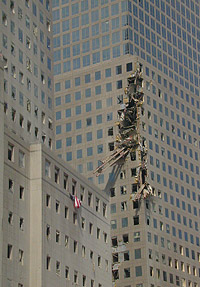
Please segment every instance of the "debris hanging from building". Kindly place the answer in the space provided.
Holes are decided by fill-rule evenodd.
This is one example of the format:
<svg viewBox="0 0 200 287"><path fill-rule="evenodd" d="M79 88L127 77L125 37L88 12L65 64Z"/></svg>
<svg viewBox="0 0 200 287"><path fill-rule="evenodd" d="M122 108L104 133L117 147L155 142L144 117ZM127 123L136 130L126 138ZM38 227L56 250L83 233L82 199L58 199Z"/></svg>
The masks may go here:
<svg viewBox="0 0 200 287"><path fill-rule="evenodd" d="M144 100L143 85L143 81L141 65L138 62L135 70L128 78L128 85L125 91L126 98L122 104L121 103L120 108L118 111L118 116L119 120L117 123L119 133L116 137L116 142L114 151L106 158L102 162L100 166L93 172L98 176L107 169L107 168L119 163L119 160L125 159L129 153L132 159L137 151L141 162L137 170L137 186L138 184L137 192L130 196L133 201L139 200L142 196L145 198L152 193L152 189L150 185L146 182L147 172L147 147L145 138L141 137L140 132L140 124L141 110Z"/></svg>

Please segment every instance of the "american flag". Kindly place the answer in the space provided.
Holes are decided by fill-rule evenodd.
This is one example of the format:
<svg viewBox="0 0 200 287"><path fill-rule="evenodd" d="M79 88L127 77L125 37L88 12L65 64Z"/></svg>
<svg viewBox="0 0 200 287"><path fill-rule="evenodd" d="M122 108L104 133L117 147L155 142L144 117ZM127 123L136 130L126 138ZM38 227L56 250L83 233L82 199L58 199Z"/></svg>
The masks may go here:
<svg viewBox="0 0 200 287"><path fill-rule="evenodd" d="M81 200L76 197L78 196L75 196L74 199L74 207L76 208L80 208L81 204Z"/></svg>

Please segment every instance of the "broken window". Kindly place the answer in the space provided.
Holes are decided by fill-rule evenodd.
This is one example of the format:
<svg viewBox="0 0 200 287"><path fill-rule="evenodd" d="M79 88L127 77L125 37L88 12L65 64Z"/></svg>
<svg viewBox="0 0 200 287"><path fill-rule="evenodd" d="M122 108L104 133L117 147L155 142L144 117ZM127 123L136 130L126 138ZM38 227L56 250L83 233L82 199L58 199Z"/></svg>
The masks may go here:
<svg viewBox="0 0 200 287"><path fill-rule="evenodd" d="M113 270L113 279L115 280L119 279L119 271L117 270Z"/></svg>
<svg viewBox="0 0 200 287"><path fill-rule="evenodd" d="M104 240L105 244L106 243L108 242L108 239L107 241L108 237L107 233L103 232Z"/></svg>
<svg viewBox="0 0 200 287"><path fill-rule="evenodd" d="M47 256L46 259L46 269L49 270L50 270L50 260L51 260L50 256Z"/></svg>
<svg viewBox="0 0 200 287"><path fill-rule="evenodd" d="M38 138L38 133L39 131L37 127L35 127L35 137Z"/></svg>
<svg viewBox="0 0 200 287"><path fill-rule="evenodd" d="M32 72L31 61L29 57L27 57L26 60L26 66L28 71L31 72Z"/></svg>
<svg viewBox="0 0 200 287"><path fill-rule="evenodd" d="M29 90L30 92L31 88L31 81L28 77L27 80L27 90Z"/></svg>
<svg viewBox="0 0 200 287"><path fill-rule="evenodd" d="M89 233L92 234L93 232L93 224L91 223L89 223Z"/></svg>
<svg viewBox="0 0 200 287"><path fill-rule="evenodd" d="M4 113L7 114L8 109L8 105L5 101L4 103Z"/></svg>
<svg viewBox="0 0 200 287"><path fill-rule="evenodd" d="M63 185L65 190L69 189L68 188L68 175L64 173Z"/></svg>
<svg viewBox="0 0 200 287"><path fill-rule="evenodd" d="M24 76L23 72L19 71L19 82L22 84L24 84Z"/></svg>
<svg viewBox="0 0 200 287"><path fill-rule="evenodd" d="M77 225L77 213L73 212L73 224Z"/></svg>
<svg viewBox="0 0 200 287"><path fill-rule="evenodd" d="M12 41L11 46L11 53L14 57L15 55L15 45Z"/></svg>
<svg viewBox="0 0 200 287"><path fill-rule="evenodd" d="M12 259L12 245L10 244L8 244L7 249L7 257L8 259Z"/></svg>
<svg viewBox="0 0 200 287"><path fill-rule="evenodd" d="M60 213L60 203L57 199L56 201L56 207L55 205L56 209L56 213Z"/></svg>
<svg viewBox="0 0 200 287"><path fill-rule="evenodd" d="M53 123L52 119L48 118L48 128L52 130L53 128Z"/></svg>
<svg viewBox="0 0 200 287"><path fill-rule="evenodd" d="M8 143L8 160L13 161L14 161L14 146Z"/></svg>
<svg viewBox="0 0 200 287"><path fill-rule="evenodd" d="M92 204L92 193L88 192L88 206L91 206Z"/></svg>
<svg viewBox="0 0 200 287"><path fill-rule="evenodd" d="M150 276L153 277L154 276L154 272L153 267L150 266Z"/></svg>
<svg viewBox="0 0 200 287"><path fill-rule="evenodd" d="M16 117L16 110L12 108L11 115L12 122L13 121L15 121Z"/></svg>
<svg viewBox="0 0 200 287"><path fill-rule="evenodd" d="M65 269L65 278L68 279L69 279L69 267L66 266Z"/></svg>
<svg viewBox="0 0 200 287"><path fill-rule="evenodd" d="M3 22L4 26L7 26L8 23L7 16L3 11L2 13L2 24Z"/></svg>
<svg viewBox="0 0 200 287"><path fill-rule="evenodd" d="M50 227L47 223L46 228L46 234L48 240L50 237Z"/></svg>
<svg viewBox="0 0 200 287"><path fill-rule="evenodd" d="M37 118L38 116L38 108L35 104L34 111L34 113Z"/></svg>
<svg viewBox="0 0 200 287"><path fill-rule="evenodd" d="M125 184L124 186L120 186L120 193L121 195L125 195L127 191L126 188Z"/></svg>
<svg viewBox="0 0 200 287"><path fill-rule="evenodd" d="M45 84L45 76L43 72L41 72L41 80L42 84Z"/></svg>
<svg viewBox="0 0 200 287"><path fill-rule="evenodd" d="M42 124L45 124L45 113L43 111L41 114L41 118Z"/></svg>
<svg viewBox="0 0 200 287"><path fill-rule="evenodd" d="M149 249L149 259L153 259L152 253L152 249Z"/></svg>
<svg viewBox="0 0 200 287"><path fill-rule="evenodd" d="M22 10L19 6L18 9L18 19L20 19L21 20L23 16Z"/></svg>
<svg viewBox="0 0 200 287"><path fill-rule="evenodd" d="M118 246L117 237L112 237L111 239L112 243L112 247L117 247Z"/></svg>
<svg viewBox="0 0 200 287"><path fill-rule="evenodd" d="M46 24L48 32L52 31L51 30L51 23L49 19L47 19L46 22Z"/></svg>
<svg viewBox="0 0 200 287"><path fill-rule="evenodd" d="M107 217L107 206L103 201L103 217Z"/></svg>
<svg viewBox="0 0 200 287"><path fill-rule="evenodd" d="M98 212L99 211L100 201L96 196L96 212Z"/></svg>
<svg viewBox="0 0 200 287"><path fill-rule="evenodd" d="M31 122L29 121L27 121L27 130L30 134L31 130Z"/></svg>
<svg viewBox="0 0 200 287"><path fill-rule="evenodd" d="M68 207L65 206L65 218L67 218L68 220L69 215L69 211Z"/></svg>
<svg viewBox="0 0 200 287"><path fill-rule="evenodd" d="M59 179L60 169L56 167L55 168L54 172L55 178L55 183L59 184Z"/></svg>
<svg viewBox="0 0 200 287"><path fill-rule="evenodd" d="M139 208L139 202L140 201L136 200L134 201L133 202L133 209L135 209Z"/></svg>
<svg viewBox="0 0 200 287"><path fill-rule="evenodd" d="M11 224L12 224L13 220L13 213L10 211L8 215L8 223Z"/></svg>
<svg viewBox="0 0 200 287"><path fill-rule="evenodd" d="M68 247L69 243L69 236L65 235L65 247Z"/></svg>
<svg viewBox="0 0 200 287"><path fill-rule="evenodd" d="M86 124L87 126L91 126L92 124L92 118L87 118L86 120Z"/></svg>
<svg viewBox="0 0 200 287"><path fill-rule="evenodd" d="M129 243L129 238L128 234L124 234L122 235L123 243Z"/></svg>
<svg viewBox="0 0 200 287"><path fill-rule="evenodd" d="M60 239L60 231L56 230L56 243L59 243Z"/></svg>
<svg viewBox="0 0 200 287"><path fill-rule="evenodd" d="M50 149L52 149L52 139L50 137L48 143Z"/></svg>
<svg viewBox="0 0 200 287"><path fill-rule="evenodd" d="M132 151L134 152L130 152L131 161L135 161L136 159L136 151Z"/></svg>
<svg viewBox="0 0 200 287"><path fill-rule="evenodd" d="M78 243L75 239L74 242L74 249L73 247L74 253L77 253L78 245Z"/></svg>
<svg viewBox="0 0 200 287"><path fill-rule="evenodd" d="M85 218L82 217L81 221L81 225L82 229L85 229Z"/></svg>
<svg viewBox="0 0 200 287"><path fill-rule="evenodd" d="M124 278L130 278L130 268L124 268Z"/></svg>
<svg viewBox="0 0 200 287"><path fill-rule="evenodd" d="M134 225L139 225L139 216L135 216L134 215L133 220Z"/></svg>
<svg viewBox="0 0 200 287"><path fill-rule="evenodd" d="M22 218L20 218L19 226L22 231L24 230L24 219Z"/></svg>
<svg viewBox="0 0 200 287"><path fill-rule="evenodd" d="M16 69L15 65L11 64L11 74L16 80Z"/></svg>
<svg viewBox="0 0 200 287"><path fill-rule="evenodd" d="M47 194L46 197L46 206L49 207L50 207L50 199L51 199L50 195Z"/></svg>
<svg viewBox="0 0 200 287"><path fill-rule="evenodd" d="M143 131L146 131L146 125L143 121L142 123L142 127Z"/></svg>
<svg viewBox="0 0 200 287"><path fill-rule="evenodd" d="M129 261L129 251L125 251L127 252L124 252L124 261Z"/></svg>
<svg viewBox="0 0 200 287"><path fill-rule="evenodd" d="M133 176L137 176L137 169L135 168L131 168L131 174L132 178Z"/></svg>
<svg viewBox="0 0 200 287"><path fill-rule="evenodd" d="M113 197L115 196L115 188L111 188L110 191L110 196Z"/></svg>
<svg viewBox="0 0 200 287"><path fill-rule="evenodd" d="M60 275L60 262L58 261L56 261L56 274L59 275Z"/></svg>
<svg viewBox="0 0 200 287"><path fill-rule="evenodd" d="M142 106L141 111L141 115L144 116L145 114L145 110Z"/></svg>
<svg viewBox="0 0 200 287"><path fill-rule="evenodd" d="M132 192L133 194L137 193L138 184L132 184Z"/></svg>
<svg viewBox="0 0 200 287"><path fill-rule="evenodd" d="M24 254L23 250L19 249L19 261L23 266L23 262Z"/></svg>
<svg viewBox="0 0 200 287"><path fill-rule="evenodd" d="M158 138L158 130L156 129L155 128L154 133L155 138Z"/></svg>
<svg viewBox="0 0 200 287"><path fill-rule="evenodd" d="M125 201L123 202L121 202L121 211L126 211L127 209L127 202Z"/></svg>
<svg viewBox="0 0 200 287"><path fill-rule="evenodd" d="M124 170L120 172L120 179L125 179L126 177L126 171Z"/></svg>
<svg viewBox="0 0 200 287"><path fill-rule="evenodd" d="M123 95L119 95L118 97L117 95L117 104L123 104Z"/></svg>
<svg viewBox="0 0 200 287"><path fill-rule="evenodd" d="M113 127L109 127L111 128L108 128L108 136L113 136Z"/></svg>
<svg viewBox="0 0 200 287"><path fill-rule="evenodd" d="M114 149L114 142L110 142L112 143L108 143L108 145L109 151L113 151Z"/></svg>
<svg viewBox="0 0 200 287"><path fill-rule="evenodd" d="M19 123L22 128L24 127L24 118L20 113Z"/></svg>
<svg viewBox="0 0 200 287"><path fill-rule="evenodd" d="M112 255L112 259L113 263L115 263L119 261L118 257L118 253L113 253Z"/></svg>
<svg viewBox="0 0 200 287"><path fill-rule="evenodd" d="M98 255L98 267L101 267L101 257L102 256Z"/></svg>
<svg viewBox="0 0 200 287"><path fill-rule="evenodd" d="M85 247L86 246L82 245L82 256L84 259L85 255Z"/></svg>
<svg viewBox="0 0 200 287"><path fill-rule="evenodd" d="M11 88L11 95L14 100L16 100L16 89L13 85Z"/></svg>
<svg viewBox="0 0 200 287"><path fill-rule="evenodd" d="M161 98L162 98L162 92L159 88L158 90L158 97Z"/></svg>
<svg viewBox="0 0 200 287"><path fill-rule="evenodd" d="M100 230L101 229L97 228L97 239L100 239Z"/></svg>

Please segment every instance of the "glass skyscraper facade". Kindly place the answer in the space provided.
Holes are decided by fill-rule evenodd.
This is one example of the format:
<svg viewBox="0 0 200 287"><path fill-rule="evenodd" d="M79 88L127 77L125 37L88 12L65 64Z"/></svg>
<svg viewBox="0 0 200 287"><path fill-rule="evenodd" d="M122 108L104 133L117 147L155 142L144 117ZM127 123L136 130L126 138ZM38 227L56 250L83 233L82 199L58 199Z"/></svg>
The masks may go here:
<svg viewBox="0 0 200 287"><path fill-rule="evenodd" d="M130 287L199 286L200 271L199 267L200 255L199 249L200 181L199 171L200 127L199 83L200 69L200 32L199 1L152 0L112 1L105 0L83 1L61 1L53 1L54 66L56 143L56 151L59 156L66 160L103 190L110 192L112 240L113 246L113 280L117 286ZM135 69L136 61L142 64L144 102L141 110L140 123L140 135L146 140L148 148L148 179L153 189L154 195L144 200L140 200L137 204L130 199L136 184L135 171L140 163L137 150L134 160L128 155L123 165L117 165L107 170L97 178L92 172L113 150L118 129L115 122L119 120L117 111L125 99L124 89L127 85L127 78Z"/></svg>

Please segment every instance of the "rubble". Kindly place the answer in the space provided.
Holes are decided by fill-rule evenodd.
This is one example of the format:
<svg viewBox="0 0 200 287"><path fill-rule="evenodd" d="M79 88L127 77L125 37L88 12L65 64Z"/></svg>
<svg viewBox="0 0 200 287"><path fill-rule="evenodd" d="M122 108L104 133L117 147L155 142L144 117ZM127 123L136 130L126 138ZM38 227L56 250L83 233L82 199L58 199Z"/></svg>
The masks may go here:
<svg viewBox="0 0 200 287"><path fill-rule="evenodd" d="M141 110L144 100L143 85L143 81L141 65L137 63L137 67L134 72L127 78L128 85L125 89L125 93L126 97L120 104L120 108L118 111L118 115L119 121L116 123L118 127L119 133L116 137L115 145L115 149L113 151L106 159L102 161L100 166L93 172L98 176L109 167L117 164L121 160L125 160L129 153L132 160L133 160L136 151L138 152L138 156L141 162L137 170L136 182L138 186L138 191L134 194L130 196L133 201L139 200L143 195L143 199L152 194L152 189L150 185L146 182L147 174L147 146L145 138L142 138L140 134L140 122Z"/></svg>

